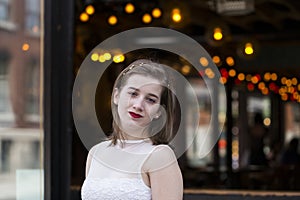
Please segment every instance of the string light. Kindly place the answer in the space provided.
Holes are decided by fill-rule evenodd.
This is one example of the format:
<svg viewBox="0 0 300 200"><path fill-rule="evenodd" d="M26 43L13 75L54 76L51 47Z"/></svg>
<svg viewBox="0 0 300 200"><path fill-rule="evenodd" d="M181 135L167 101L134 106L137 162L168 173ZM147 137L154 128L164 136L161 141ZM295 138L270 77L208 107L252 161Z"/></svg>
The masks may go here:
<svg viewBox="0 0 300 200"><path fill-rule="evenodd" d="M125 56L121 54L119 55L117 55L113 56L113 60L115 63L119 63L124 61L125 60Z"/></svg>
<svg viewBox="0 0 300 200"><path fill-rule="evenodd" d="M229 66L233 66L235 63L233 57L230 56L226 58L226 62Z"/></svg>
<svg viewBox="0 0 300 200"><path fill-rule="evenodd" d="M271 78L271 74L268 72L264 74L264 79L265 81L269 81Z"/></svg>
<svg viewBox="0 0 300 200"><path fill-rule="evenodd" d="M176 8L175 7L172 11L172 20L177 23L179 23L180 22L182 18L180 9Z"/></svg>
<svg viewBox="0 0 300 200"><path fill-rule="evenodd" d="M253 45L250 43L246 43L245 46L244 52L248 55L252 55L254 52Z"/></svg>
<svg viewBox="0 0 300 200"><path fill-rule="evenodd" d="M200 64L204 67L207 67L209 63L207 59L208 58L202 57L199 59Z"/></svg>
<svg viewBox="0 0 300 200"><path fill-rule="evenodd" d="M181 72L185 75L189 74L191 69L192 68L188 65L184 65L181 70Z"/></svg>
<svg viewBox="0 0 300 200"><path fill-rule="evenodd" d="M152 11L152 15L154 18L158 18L161 17L161 13L162 14L160 9L158 8L154 8Z"/></svg>
<svg viewBox="0 0 300 200"><path fill-rule="evenodd" d="M265 83L264 82L260 82L258 85L258 87L261 91L262 90L265 88Z"/></svg>
<svg viewBox="0 0 300 200"><path fill-rule="evenodd" d="M22 50L24 51L28 51L30 47L31 46L27 43L24 43L22 46Z"/></svg>
<svg viewBox="0 0 300 200"><path fill-rule="evenodd" d="M217 65L221 63L221 60L219 56L213 56L213 58L212 59L215 64L217 64Z"/></svg>
<svg viewBox="0 0 300 200"><path fill-rule="evenodd" d="M113 25L117 24L118 20L116 16L115 15L111 15L108 19L108 23L111 25Z"/></svg>
<svg viewBox="0 0 300 200"><path fill-rule="evenodd" d="M245 80L245 75L243 73L239 73L238 75L238 79L241 81Z"/></svg>
<svg viewBox="0 0 300 200"><path fill-rule="evenodd" d="M214 28L213 35L214 40L218 40L216 41L222 40L223 36L222 29L218 27L216 28Z"/></svg>
<svg viewBox="0 0 300 200"><path fill-rule="evenodd" d="M276 81L277 79L278 78L276 73L272 73L271 75L271 79L272 81Z"/></svg>
<svg viewBox="0 0 300 200"><path fill-rule="evenodd" d="M206 68L205 71L205 75L206 73L207 77L211 78L211 79L215 77L215 74L211 68Z"/></svg>
<svg viewBox="0 0 300 200"><path fill-rule="evenodd" d="M94 7L92 5L88 5L85 10L88 15L93 15L95 11Z"/></svg>
<svg viewBox="0 0 300 200"><path fill-rule="evenodd" d="M99 57L98 53L93 53L91 56L91 60L94 61L98 61Z"/></svg>
<svg viewBox="0 0 300 200"><path fill-rule="evenodd" d="M227 78L222 76L221 78L220 76L219 82L222 84L226 84L227 82Z"/></svg>
<svg viewBox="0 0 300 200"><path fill-rule="evenodd" d="M236 76L236 71L234 69L230 69L232 70L229 70L229 76L233 77Z"/></svg>
<svg viewBox="0 0 300 200"><path fill-rule="evenodd" d="M109 53L104 53L103 55L105 59L106 60L110 60L111 58L111 54Z"/></svg>
<svg viewBox="0 0 300 200"><path fill-rule="evenodd" d="M106 60L104 56L105 55L100 55L99 58L99 62L104 63Z"/></svg>
<svg viewBox="0 0 300 200"><path fill-rule="evenodd" d="M295 85L296 86L298 82L296 78L294 78L296 77L292 78L292 85Z"/></svg>
<svg viewBox="0 0 300 200"><path fill-rule="evenodd" d="M89 19L89 15L86 13L84 12L80 14L80 20L83 22L87 22Z"/></svg>
<svg viewBox="0 0 300 200"><path fill-rule="evenodd" d="M146 13L145 13L142 18L142 21L147 24L149 24L152 20L152 18L150 14Z"/></svg>
<svg viewBox="0 0 300 200"><path fill-rule="evenodd" d="M135 10L135 8L133 4L131 3L127 3L125 7L125 12L129 14L133 13Z"/></svg>

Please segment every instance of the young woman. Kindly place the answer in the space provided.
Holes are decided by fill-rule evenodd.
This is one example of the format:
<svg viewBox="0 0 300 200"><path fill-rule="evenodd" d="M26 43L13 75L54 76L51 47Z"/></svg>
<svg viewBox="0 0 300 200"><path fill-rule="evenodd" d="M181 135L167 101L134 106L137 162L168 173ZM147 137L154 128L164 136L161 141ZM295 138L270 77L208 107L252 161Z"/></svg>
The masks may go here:
<svg viewBox="0 0 300 200"><path fill-rule="evenodd" d="M83 200L175 200L180 200L183 196L183 184L181 172L175 154L168 144L173 137L175 100L170 79L167 66L144 59L133 62L125 69L121 73L116 80L113 91L112 96L113 132L109 140L100 143L94 146L89 152L86 165L86 178L82 187L81 194Z"/></svg>

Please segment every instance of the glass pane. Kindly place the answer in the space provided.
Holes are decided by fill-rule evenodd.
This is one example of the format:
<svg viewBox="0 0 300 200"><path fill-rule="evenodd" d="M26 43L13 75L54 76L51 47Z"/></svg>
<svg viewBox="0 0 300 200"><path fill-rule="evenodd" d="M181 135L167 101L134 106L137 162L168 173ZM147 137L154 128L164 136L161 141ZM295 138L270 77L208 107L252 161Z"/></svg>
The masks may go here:
<svg viewBox="0 0 300 200"><path fill-rule="evenodd" d="M42 97L43 91L42 84L43 78L41 61L41 49L40 45L42 38L38 35L33 36L28 34L25 29L6 30L3 26L0 30L0 36L1 40L0 47L0 192L0 200L15 199L21 200L26 199L36 200L43 199L43 146L42 105ZM20 1L10 1L9 7L2 6L4 1L0 1L0 8L3 9L3 13L10 13L16 15L11 17L14 21L9 22L13 24L20 23L17 27L24 27L26 17L18 13L26 13L26 8L25 3L20 4ZM37 13L40 13L40 0L36 0L35 5ZM39 25L34 19L30 24ZM8 31L13 31L13 33L8 34ZM40 14L36 15L39 19ZM23 41L20 43L15 41Z"/></svg>
<svg viewBox="0 0 300 200"><path fill-rule="evenodd" d="M9 6L8 0L0 0L0 20L8 20Z"/></svg>
<svg viewBox="0 0 300 200"><path fill-rule="evenodd" d="M26 12L25 21L25 26L28 31L36 33L39 32L40 22L40 0L25 0L26 4L25 5L26 9L25 14Z"/></svg>
<svg viewBox="0 0 300 200"><path fill-rule="evenodd" d="M290 102L285 104L285 114L286 112L285 122L286 126L285 127L285 140L284 142L286 146L293 138L299 138L300 140L300 107L299 103Z"/></svg>
<svg viewBox="0 0 300 200"><path fill-rule="evenodd" d="M192 146L188 149L187 154L189 165L196 167L201 166L206 166L213 162L213 156L210 150L212 145L212 138L208 136L212 134L208 132L208 128L210 124L211 114L211 103L209 91L203 80L199 79L191 80L191 85L194 91L187 90L187 100L191 99L192 95L190 93L195 91L196 95L199 105L199 127L194 139L194 134L190 135L189 132L189 121L187 121L187 143L189 144L192 139L193 143ZM186 116L190 116L197 107L188 106ZM203 142L203 138L207 138L205 142ZM194 105L189 103L186 105Z"/></svg>

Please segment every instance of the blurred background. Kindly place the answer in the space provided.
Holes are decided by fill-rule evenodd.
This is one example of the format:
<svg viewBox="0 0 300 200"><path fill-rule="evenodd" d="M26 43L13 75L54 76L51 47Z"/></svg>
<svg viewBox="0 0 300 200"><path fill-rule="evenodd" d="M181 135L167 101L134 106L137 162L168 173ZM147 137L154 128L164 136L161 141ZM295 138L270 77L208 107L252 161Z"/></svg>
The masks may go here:
<svg viewBox="0 0 300 200"><path fill-rule="evenodd" d="M111 130L110 97L112 85L119 72L134 59L144 57L153 57L157 60L168 64L180 73L191 83L199 102L199 129L195 138L191 138L189 116L195 107L187 106L184 115L185 128L181 138L187 144L192 143L186 153L178 159L183 175L186 195L214 190L239 191L299 192L300 188L300 58L300 2L292 0L143 0L68 0L61 2L57 0L0 0L0 200L19 199L78 199L81 185L84 179L85 161L88 151L80 141L72 120L71 104L72 86L81 64L85 58L90 59L94 64L107 62L111 63L99 83L95 100L95 105L99 122L108 135ZM178 55L156 49L145 49L127 53L119 51L110 52L94 49L99 43L120 32L139 27L161 27L176 30L192 38L205 48L211 58L199 59L199 65L206 66L213 61L222 76L217 81L214 72L208 68L198 73L189 62ZM207 142L203 145L201 137L207 130L211 118L215 120L215 128L224 123L225 125L215 145L215 132L209 132ZM208 90L208 85L204 78L221 83L226 89L225 96L216 89L212 97ZM187 103L191 97L191 92L183 86ZM212 112L212 103L217 103L217 112ZM213 147L204 157L203 152L207 150Z"/></svg>

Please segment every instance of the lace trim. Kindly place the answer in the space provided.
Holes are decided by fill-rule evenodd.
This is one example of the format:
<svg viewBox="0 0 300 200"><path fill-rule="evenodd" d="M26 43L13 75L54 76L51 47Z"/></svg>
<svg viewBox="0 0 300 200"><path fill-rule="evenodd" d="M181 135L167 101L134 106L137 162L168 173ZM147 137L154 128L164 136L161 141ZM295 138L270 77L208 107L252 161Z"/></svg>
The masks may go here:
<svg viewBox="0 0 300 200"><path fill-rule="evenodd" d="M82 200L151 200L151 190L141 179L133 178L106 178L102 179L94 178L92 179L86 179L82 187L81 194Z"/></svg>

